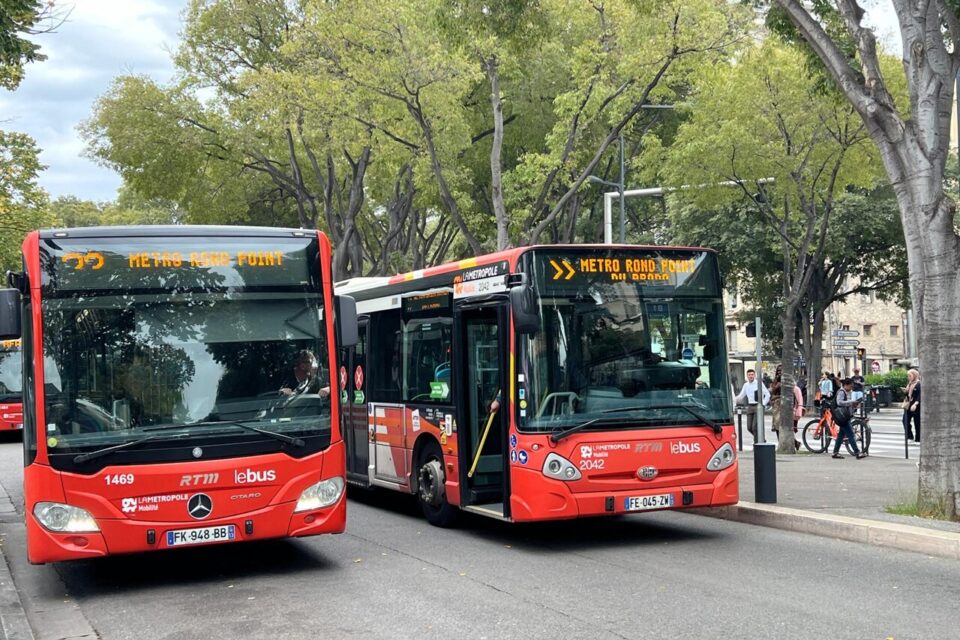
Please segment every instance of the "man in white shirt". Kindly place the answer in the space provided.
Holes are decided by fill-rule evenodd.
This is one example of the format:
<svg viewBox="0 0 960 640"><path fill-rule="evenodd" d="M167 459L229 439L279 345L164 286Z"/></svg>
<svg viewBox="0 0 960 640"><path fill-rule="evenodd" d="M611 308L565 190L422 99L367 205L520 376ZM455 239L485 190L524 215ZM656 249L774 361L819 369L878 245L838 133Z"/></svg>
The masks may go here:
<svg viewBox="0 0 960 640"><path fill-rule="evenodd" d="M749 432L756 438L756 421L757 395L758 385L762 390L762 401L764 405L769 404L770 396L768 389L760 381L756 380L756 374L753 369L749 369L746 374L747 378L735 400L737 404L745 404L748 406L747 415L747 427Z"/></svg>

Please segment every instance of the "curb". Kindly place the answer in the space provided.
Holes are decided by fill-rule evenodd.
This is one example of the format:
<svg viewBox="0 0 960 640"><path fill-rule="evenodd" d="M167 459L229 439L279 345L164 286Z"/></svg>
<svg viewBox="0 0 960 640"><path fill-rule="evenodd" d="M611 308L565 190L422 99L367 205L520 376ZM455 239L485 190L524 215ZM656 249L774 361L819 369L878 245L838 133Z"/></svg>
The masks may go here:
<svg viewBox="0 0 960 640"><path fill-rule="evenodd" d="M741 501L738 505L692 510L701 515L774 528L804 533L908 551L960 561L960 534L913 526L816 512L785 507Z"/></svg>
<svg viewBox="0 0 960 640"><path fill-rule="evenodd" d="M30 626L4 552L0 557L0 638L7 640L33 640L35 636ZM5 490L0 485L0 522L22 522ZM4 546L6 541L5 537L0 537L0 547Z"/></svg>

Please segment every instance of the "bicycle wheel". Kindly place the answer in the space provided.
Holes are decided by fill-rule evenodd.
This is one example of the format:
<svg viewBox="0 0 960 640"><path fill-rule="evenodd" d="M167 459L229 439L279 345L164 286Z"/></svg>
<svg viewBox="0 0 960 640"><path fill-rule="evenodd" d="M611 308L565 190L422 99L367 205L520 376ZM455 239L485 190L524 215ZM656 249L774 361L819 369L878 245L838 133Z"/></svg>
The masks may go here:
<svg viewBox="0 0 960 640"><path fill-rule="evenodd" d="M804 426L802 433L802 440L806 448L813 453L821 453L826 450L829 439L829 432L826 426L818 429L820 421L817 419L813 419Z"/></svg>
<svg viewBox="0 0 960 640"><path fill-rule="evenodd" d="M851 425L859 450L864 453L868 453L871 439L871 429L868 423L862 419L855 419L851 421ZM854 451L848 439L845 443L848 452L852 455Z"/></svg>

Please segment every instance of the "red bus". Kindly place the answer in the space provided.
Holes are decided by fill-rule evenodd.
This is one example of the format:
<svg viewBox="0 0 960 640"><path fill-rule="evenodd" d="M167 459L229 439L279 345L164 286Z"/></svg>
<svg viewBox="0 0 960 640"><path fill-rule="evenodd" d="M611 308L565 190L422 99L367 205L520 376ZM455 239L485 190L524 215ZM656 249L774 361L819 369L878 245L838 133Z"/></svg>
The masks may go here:
<svg viewBox="0 0 960 640"><path fill-rule="evenodd" d="M388 278L350 280L336 285L337 292L355 297L360 329L358 344L342 353L341 385L348 482L416 494L427 520L440 526L450 523L460 509L508 521L532 521L737 503L739 488L720 278L716 254L709 249L598 245L524 247Z"/></svg>
<svg viewBox="0 0 960 640"><path fill-rule="evenodd" d="M18 339L0 340L0 431L19 431L22 427L22 382L21 341Z"/></svg>
<svg viewBox="0 0 960 640"><path fill-rule="evenodd" d="M335 331L346 345L356 338L356 318L352 299L334 299L330 275L331 249L327 237L314 231L234 227L157 226L74 229L31 232L23 243L24 272L9 274L10 289L0 291L0 337L22 334L24 394L24 482L28 560L39 563L204 544L342 532L345 526L344 449L339 430L339 396L330 397L324 379L334 365Z"/></svg>

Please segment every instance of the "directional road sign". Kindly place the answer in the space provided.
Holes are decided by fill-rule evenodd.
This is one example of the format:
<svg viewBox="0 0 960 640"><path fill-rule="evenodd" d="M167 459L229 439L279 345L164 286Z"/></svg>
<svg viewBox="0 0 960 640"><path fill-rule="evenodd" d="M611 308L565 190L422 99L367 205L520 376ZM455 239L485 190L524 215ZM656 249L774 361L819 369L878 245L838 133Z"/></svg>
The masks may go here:
<svg viewBox="0 0 960 640"><path fill-rule="evenodd" d="M835 347L848 346L854 347L859 346L860 342L854 339L834 339L832 343Z"/></svg>
<svg viewBox="0 0 960 640"><path fill-rule="evenodd" d="M851 354L851 355L856 353L856 347L850 346L837 346L832 350L837 354Z"/></svg>
<svg viewBox="0 0 960 640"><path fill-rule="evenodd" d="M831 334L834 337L859 337L859 331L853 330L842 329L832 330Z"/></svg>

